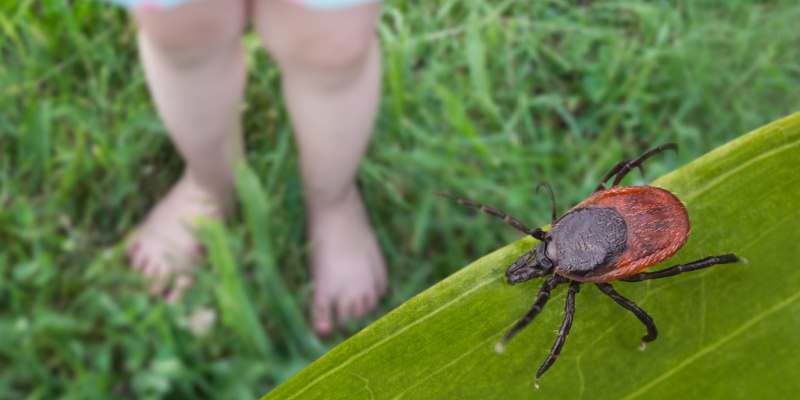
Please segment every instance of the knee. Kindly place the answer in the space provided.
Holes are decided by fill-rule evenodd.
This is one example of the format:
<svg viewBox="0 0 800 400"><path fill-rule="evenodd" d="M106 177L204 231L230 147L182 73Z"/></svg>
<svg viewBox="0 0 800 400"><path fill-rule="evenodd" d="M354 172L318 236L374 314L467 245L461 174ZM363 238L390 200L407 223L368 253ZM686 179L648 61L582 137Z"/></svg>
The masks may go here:
<svg viewBox="0 0 800 400"><path fill-rule="evenodd" d="M266 48L281 68L284 74L291 74L295 70L302 71L304 75L317 78L327 84L335 86L345 82L358 73L366 62L373 51L377 51L377 43L374 31L355 32L346 30L335 32L318 32L306 35L281 35L260 33Z"/></svg>
<svg viewBox="0 0 800 400"><path fill-rule="evenodd" d="M184 9L173 11L135 11L133 14L144 40L147 40L148 44L163 60L179 68L190 68L197 65L201 65L204 61L228 49L235 49L245 27L246 21L244 13L234 7L217 8L219 10L192 8L190 4Z"/></svg>

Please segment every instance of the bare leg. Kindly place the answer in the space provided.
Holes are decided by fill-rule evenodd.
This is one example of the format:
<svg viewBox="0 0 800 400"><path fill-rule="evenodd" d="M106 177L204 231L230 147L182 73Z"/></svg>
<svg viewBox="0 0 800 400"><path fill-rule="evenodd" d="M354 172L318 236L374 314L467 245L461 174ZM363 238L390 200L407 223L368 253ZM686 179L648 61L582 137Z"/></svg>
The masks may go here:
<svg viewBox="0 0 800 400"><path fill-rule="evenodd" d="M697 270L720 264L735 263L743 260L732 254L726 254L719 256L712 256L683 265L678 265L658 271L641 273L622 279L623 281L630 282L636 282L651 279L657 279L677 275L683 273Z"/></svg>
<svg viewBox="0 0 800 400"><path fill-rule="evenodd" d="M365 313L374 308L387 287L387 274L384 259L355 182L356 173L372 132L380 94L380 53L376 39L375 26L381 4L371 3L340 10L314 11L295 6L286 1L256 1L254 5L255 24L260 36L282 70L283 89L299 146L308 221L308 232L312 247L311 269L315 284L313 326L318 334L325 335L331 333L333 312L340 323L349 318L361 318Z"/></svg>
<svg viewBox="0 0 800 400"><path fill-rule="evenodd" d="M238 118L238 109L245 82L244 50L239 40L246 22L245 1L223 0L204 0L165 11L157 10L135 11L133 15L139 26L139 48L149 88L159 114L186 165L183 176L163 199L154 207L129 240L128 255L134 268L153 280L151 292L175 301L192 282L188 270L203 250L191 231L197 217L222 218L229 205L232 194L233 178L231 162L242 156Z"/></svg>
<svg viewBox="0 0 800 400"><path fill-rule="evenodd" d="M535 382L535 387L539 389L539 379L552 365L558 357L570 331L575 311L575 296L580 290L581 282L576 281L572 281L569 287L566 300L565 311L565 318L558 333L558 336L553 346L549 355L537 372Z"/></svg>
<svg viewBox="0 0 800 400"><path fill-rule="evenodd" d="M612 285L608 283L596 283L597 287L605 294L613 299L613 300L626 309L634 313L639 320L644 324L648 332L647 334L641 338L639 349L643 351L645 349L646 343L654 340L658 337L658 332L653 320L646 311L637 306L634 302L622 296L614 290Z"/></svg>

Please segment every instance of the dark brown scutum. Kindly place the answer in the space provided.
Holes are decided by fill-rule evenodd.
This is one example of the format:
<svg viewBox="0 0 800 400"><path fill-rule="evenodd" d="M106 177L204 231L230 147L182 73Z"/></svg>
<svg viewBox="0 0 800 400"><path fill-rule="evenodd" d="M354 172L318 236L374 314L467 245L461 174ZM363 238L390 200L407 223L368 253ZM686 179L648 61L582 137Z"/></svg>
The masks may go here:
<svg viewBox="0 0 800 400"><path fill-rule="evenodd" d="M566 214L554 224L549 233L551 240L548 245L554 248L556 256L552 261L556 263L559 274L566 275L570 277L588 277L602 274L615 266L618 256L626 249L627 241L626 236L627 228L624 220L613 208L595 207L585 207L573 211Z"/></svg>

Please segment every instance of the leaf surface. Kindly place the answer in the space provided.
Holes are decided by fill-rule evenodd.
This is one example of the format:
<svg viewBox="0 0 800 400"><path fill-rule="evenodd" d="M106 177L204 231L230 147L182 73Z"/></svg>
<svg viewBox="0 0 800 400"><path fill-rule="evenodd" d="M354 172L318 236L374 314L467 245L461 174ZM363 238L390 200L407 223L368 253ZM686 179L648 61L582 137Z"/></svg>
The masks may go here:
<svg viewBox="0 0 800 400"><path fill-rule="evenodd" d="M577 296L575 322L559 359L541 379L541 389L534 389L534 375L550 350L563 317L566 284L554 290L550 302L532 324L509 343L504 354L496 354L492 347L531 306L542 279L514 286L507 285L503 278L505 267L535 244L534 239L523 239L483 257L403 305L349 339L272 392L263 399L442 399L446 398L487 399L563 398L578 399L729 398L783 398L800 392L798 347L800 322L800 263L796 244L800 234L800 112L763 127L721 147L653 183L677 193L686 204L693 225L687 245L673 258L653 268L658 269L712 255L732 252L748 260L747 264L722 265L665 279L635 283L615 282L615 288L650 313L659 329L659 337L642 352L636 347L645 329L635 317L587 283ZM497 229L509 229L499 221Z"/></svg>

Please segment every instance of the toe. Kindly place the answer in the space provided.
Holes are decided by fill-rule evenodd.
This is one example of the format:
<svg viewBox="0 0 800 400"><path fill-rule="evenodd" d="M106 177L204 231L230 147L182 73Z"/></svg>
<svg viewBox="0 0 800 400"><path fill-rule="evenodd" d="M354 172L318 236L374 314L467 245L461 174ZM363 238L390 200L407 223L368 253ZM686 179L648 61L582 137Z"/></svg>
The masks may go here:
<svg viewBox="0 0 800 400"><path fill-rule="evenodd" d="M173 284L172 288L166 296L165 299L167 302L172 303L179 301L183 296L186 290L194 284L193 280L189 275L182 274L177 276Z"/></svg>
<svg viewBox="0 0 800 400"><path fill-rule="evenodd" d="M126 250L126 256L129 260L133 261L136 257L138 251L141 245L141 243L137 240L136 240L131 243L128 246ZM138 269L139 267L137 264L132 262L133 267Z"/></svg>
<svg viewBox="0 0 800 400"><path fill-rule="evenodd" d="M162 296L166 292L169 277L168 274L168 270L165 270L163 265L159 265L158 263L152 262L145 276L151 279L150 293L155 296Z"/></svg>
<svg viewBox="0 0 800 400"><path fill-rule="evenodd" d="M335 305L336 311L336 316L339 326L342 328L350 316L350 308L352 303L346 299L339 299Z"/></svg>
<svg viewBox="0 0 800 400"><path fill-rule="evenodd" d="M350 316L358 320L362 319L365 313L365 306L363 302L358 299L352 299L349 307L351 312Z"/></svg>
<svg viewBox="0 0 800 400"><path fill-rule="evenodd" d="M363 298L362 302L365 312L369 312L375 309L375 308L377 304L377 297L375 293L367 293Z"/></svg>
<svg viewBox="0 0 800 400"><path fill-rule="evenodd" d="M141 273L146 279L153 275L151 271L153 266L151 264L149 258L145 255L140 255L135 259L134 264Z"/></svg>
<svg viewBox="0 0 800 400"><path fill-rule="evenodd" d="M134 249L133 246L127 255L130 262L133 268L143 274L144 274L148 265L148 260L145 252L141 251L141 244L137 243Z"/></svg>
<svg viewBox="0 0 800 400"><path fill-rule="evenodd" d="M330 335L332 331L331 312L331 308L330 303L322 299L318 299L315 303L314 311L312 317L313 328L317 335L324 337Z"/></svg>

